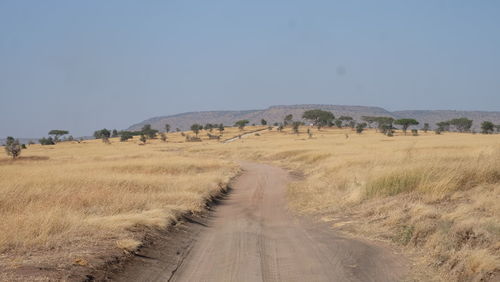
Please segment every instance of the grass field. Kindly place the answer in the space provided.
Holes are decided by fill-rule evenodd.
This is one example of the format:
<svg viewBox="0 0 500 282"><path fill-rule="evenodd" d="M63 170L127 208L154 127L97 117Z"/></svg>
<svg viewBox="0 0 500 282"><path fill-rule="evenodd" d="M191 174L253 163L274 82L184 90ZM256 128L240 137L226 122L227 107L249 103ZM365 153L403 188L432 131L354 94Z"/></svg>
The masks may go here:
<svg viewBox="0 0 500 282"><path fill-rule="evenodd" d="M417 136L398 134L394 137L388 137L370 130L360 135L348 129L313 129L313 138L309 139L303 127L301 134L295 135L287 128L282 134L274 131L238 141L224 147L204 148L194 148L190 150L213 150L229 158L252 159L257 161L272 162L303 174L303 179L289 186L289 201L292 208L301 212L315 214L332 224L336 228L357 235L393 242L424 258L419 265L428 266L439 271L444 281L477 281L488 278L500 268L500 136L451 133L437 135L431 132Z"/></svg>
<svg viewBox="0 0 500 282"><path fill-rule="evenodd" d="M443 280L469 281L489 278L492 273L500 269L500 136L447 133L440 135L429 133L416 136L397 134L393 138L369 130L360 135L348 129L312 129L313 137L309 139L303 127L299 135L293 134L288 128L281 132L265 130L225 144L206 138L206 132L201 132L202 142L186 142L181 133L170 133L167 144L155 139L142 146L136 139L121 143L114 139L109 146L97 140L80 143L61 143L54 146L30 146L19 160L11 161L6 157L0 157L0 229L7 231L0 234L0 263L14 269L27 265L58 265L91 264L96 255L113 250L132 250L141 244L141 230L165 226L175 220L178 214L190 211L201 212L207 199L222 189L232 176L237 174L238 168L231 160L252 160L277 164L292 169L301 179L291 184L288 195L291 209L316 215L336 228L358 235L393 242L424 259L419 264L438 270ZM241 134L237 128L226 128L223 139ZM264 127L247 127L246 133Z"/></svg>
<svg viewBox="0 0 500 282"><path fill-rule="evenodd" d="M141 244L143 231L149 228L164 227L174 222L181 213L202 211L208 199L220 192L238 171L238 167L232 163L209 157L184 157L183 149L192 144L166 143L155 140L141 147L136 139L121 143L114 139L108 146L99 140L79 142L65 142L52 146L33 145L23 152L21 158L13 161L4 156L0 157L0 238L0 280L23 279L30 268L40 267L59 272L75 265L94 267L98 262L97 258L122 251L132 251ZM184 140L180 133L171 134L172 139Z"/></svg>

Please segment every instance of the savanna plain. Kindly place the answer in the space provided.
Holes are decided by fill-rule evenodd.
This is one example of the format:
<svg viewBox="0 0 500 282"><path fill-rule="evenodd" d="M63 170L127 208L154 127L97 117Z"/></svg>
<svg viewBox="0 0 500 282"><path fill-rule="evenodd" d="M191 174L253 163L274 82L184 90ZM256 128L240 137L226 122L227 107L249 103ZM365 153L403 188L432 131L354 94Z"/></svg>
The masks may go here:
<svg viewBox="0 0 500 282"><path fill-rule="evenodd" d="M63 142L50 146L30 145L16 161L3 155L0 159L0 281L70 279L75 271L89 271L123 255L129 254L140 248L148 232L174 225L184 213L203 213L208 202L226 189L230 180L240 173L239 160L262 162L287 168L299 178L288 186L287 198L291 212L309 215L314 219L328 222L331 227L351 236L382 241L402 250L412 260L414 280L459 281L492 281L499 279L500 259L500 136L447 132L439 135L429 132L413 136L397 132L392 138L370 129L358 134L350 129L310 129L313 136L306 135L307 126L301 127L297 135L288 127L280 132L273 128L248 126L242 131L236 128L225 128L223 139L249 133L228 143L207 138L205 131L200 132L201 142L187 142L182 132L169 133L166 142L156 139L148 140L144 145L136 138L123 142L112 138L109 145L98 140Z"/></svg>

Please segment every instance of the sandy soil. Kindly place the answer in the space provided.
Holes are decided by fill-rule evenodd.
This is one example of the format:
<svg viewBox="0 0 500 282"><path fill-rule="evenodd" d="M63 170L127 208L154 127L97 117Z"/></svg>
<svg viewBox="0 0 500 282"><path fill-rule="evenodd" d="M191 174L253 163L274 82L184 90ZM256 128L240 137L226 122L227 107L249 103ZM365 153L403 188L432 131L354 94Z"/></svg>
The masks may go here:
<svg viewBox="0 0 500 282"><path fill-rule="evenodd" d="M184 242L176 252L177 257L169 260L174 265L162 267L159 258L147 258L154 263L130 263L119 276L111 276L111 280L130 281L207 281L401 281L407 270L407 261L400 255L394 253L390 248L367 242L342 236L324 224L315 222L310 219L295 215L287 209L286 196L286 184L291 180L289 174L282 169L267 165L252 163L242 163L244 172L234 183L229 197L221 202L206 223L190 223L197 226L194 240L188 240L189 235L182 233ZM167 256L157 251L156 256Z"/></svg>

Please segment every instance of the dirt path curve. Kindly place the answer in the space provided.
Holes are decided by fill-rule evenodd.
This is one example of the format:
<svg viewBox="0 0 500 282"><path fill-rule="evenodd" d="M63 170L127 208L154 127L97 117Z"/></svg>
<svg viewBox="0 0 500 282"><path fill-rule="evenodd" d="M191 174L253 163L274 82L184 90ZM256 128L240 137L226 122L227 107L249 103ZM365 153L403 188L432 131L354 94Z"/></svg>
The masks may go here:
<svg viewBox="0 0 500 282"><path fill-rule="evenodd" d="M241 163L245 172L235 182L230 197L217 207L214 218L200 235L183 260L181 265L167 281L353 281L400 281L405 271L403 260L388 249L361 241L340 236L326 225L313 223L309 220L291 215L287 210L286 197L286 185L290 178L287 172L282 169L267 165L252 163Z"/></svg>

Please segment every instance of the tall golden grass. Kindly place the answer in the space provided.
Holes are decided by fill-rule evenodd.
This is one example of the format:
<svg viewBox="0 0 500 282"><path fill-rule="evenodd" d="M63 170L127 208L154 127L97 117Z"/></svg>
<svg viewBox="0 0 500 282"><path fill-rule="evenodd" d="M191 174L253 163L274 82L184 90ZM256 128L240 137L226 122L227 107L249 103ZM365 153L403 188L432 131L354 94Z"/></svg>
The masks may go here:
<svg viewBox="0 0 500 282"><path fill-rule="evenodd" d="M178 213L201 210L207 198L217 193L239 169L228 160L252 160L277 164L298 172L302 177L290 185L288 195L290 207L300 212L315 214L336 228L350 233L392 242L422 255L421 265L438 270L443 281L489 280L499 271L500 257L500 136L447 133L440 135L429 133L418 136L401 136L388 137L370 130L358 135L349 129L313 129L313 138L308 138L305 126L297 136L288 128L281 132L265 130L227 144L208 139L205 131L199 133L204 142L186 142L181 133L169 134L168 142L152 141L141 147L136 140L121 143L114 140L110 146L96 140L78 144L63 143L50 147L32 146L15 162L0 157L0 215L5 220L0 223L0 229L8 231L0 235L0 251L10 256L0 256L0 263L6 263L5 258L19 257L23 263L30 263L25 253L37 250L58 250L58 261L72 261L80 257L93 257L85 251L91 246L105 246L132 250L140 244L140 239L134 231L142 227L161 227L173 221ZM263 127L248 127L242 132L234 127L224 130L224 139Z"/></svg>
<svg viewBox="0 0 500 282"><path fill-rule="evenodd" d="M487 280L500 270L500 136L451 133L436 135L432 133L423 133L419 136L405 136L398 134L394 137L388 137L370 130L358 135L349 129L331 129L313 130L313 138L309 139L303 127L302 134L296 135L287 128L282 134L274 131L223 146L215 145L209 148L190 148L194 151L204 150L208 152L214 151L227 157L272 162L304 173L304 179L290 184L288 196L291 207L301 212L316 214L336 227L351 233L393 242L404 246L409 250L421 252L425 259L422 263L439 271L444 281L472 281Z"/></svg>
<svg viewBox="0 0 500 282"><path fill-rule="evenodd" d="M111 250L120 248L127 251L134 251L141 243L141 229L164 227L176 220L179 214L189 212L200 212L205 207L206 201L221 191L238 170L235 164L215 158L184 155L183 148L191 144L162 143L158 139L140 147L137 139L122 143L115 139L108 145L98 140L80 142L65 142L52 146L33 145L22 152L21 158L13 161L4 156L0 157L0 265L15 272L16 268L28 265L63 269L77 262L85 261L92 265L96 257L103 256ZM172 139L182 139L179 133L171 134Z"/></svg>

